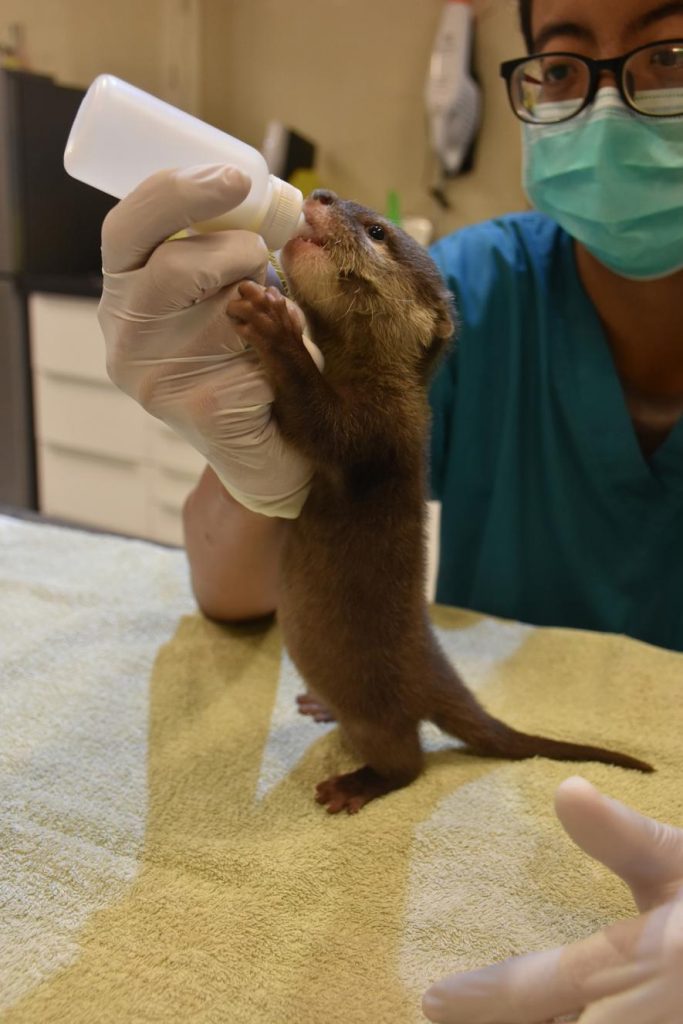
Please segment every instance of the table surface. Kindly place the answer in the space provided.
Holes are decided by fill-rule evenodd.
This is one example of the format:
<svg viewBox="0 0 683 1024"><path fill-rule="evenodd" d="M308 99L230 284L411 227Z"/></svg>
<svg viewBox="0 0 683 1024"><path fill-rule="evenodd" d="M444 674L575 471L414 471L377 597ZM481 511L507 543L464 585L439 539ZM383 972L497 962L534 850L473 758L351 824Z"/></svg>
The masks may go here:
<svg viewBox="0 0 683 1024"><path fill-rule="evenodd" d="M552 811L556 784L577 770L601 789L652 816L683 826L681 730L683 656L620 637L528 626L454 609L432 609L438 641L491 712L527 731L610 744L656 762L657 773L647 776L599 764L572 765L538 758L514 763L466 755L436 731L424 737L426 769L412 785L371 804L355 817L327 815L313 800L316 782L356 766L334 726L321 726L297 714L295 698L302 685L275 624L217 625L196 613L184 551L77 528L55 529L37 514L16 509L13 518L0 517L0 866L4 904L0 958L0 1016L15 1024L140 1020L188 1024L421 1024L420 993L440 975L575 939L634 911L624 886L571 845Z"/></svg>

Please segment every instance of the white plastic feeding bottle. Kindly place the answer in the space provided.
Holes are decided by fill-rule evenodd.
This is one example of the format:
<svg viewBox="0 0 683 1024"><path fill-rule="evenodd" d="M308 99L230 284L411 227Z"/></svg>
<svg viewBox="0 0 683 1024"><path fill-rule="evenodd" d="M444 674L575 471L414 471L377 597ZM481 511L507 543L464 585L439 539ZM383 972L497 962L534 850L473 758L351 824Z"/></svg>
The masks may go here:
<svg viewBox="0 0 683 1024"><path fill-rule="evenodd" d="M272 251L281 248L303 223L302 213L303 195L297 188L269 173L265 159L256 149L114 76L106 74L95 78L83 99L73 124L66 146L63 165L74 178L121 199L152 173L163 169L182 168L205 164L231 164L248 173L252 182L249 194L237 207L220 216L192 226L202 231L242 228L259 233Z"/></svg>

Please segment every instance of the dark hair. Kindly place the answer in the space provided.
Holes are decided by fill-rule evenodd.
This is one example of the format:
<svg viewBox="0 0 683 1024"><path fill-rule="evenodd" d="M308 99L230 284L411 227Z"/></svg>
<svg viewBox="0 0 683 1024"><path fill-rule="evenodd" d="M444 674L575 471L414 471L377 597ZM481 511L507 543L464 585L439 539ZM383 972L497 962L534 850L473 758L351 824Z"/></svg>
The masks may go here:
<svg viewBox="0 0 683 1024"><path fill-rule="evenodd" d="M527 50L530 54L533 50L533 40L531 24L531 16L532 0L519 0L519 14L521 30L524 38Z"/></svg>

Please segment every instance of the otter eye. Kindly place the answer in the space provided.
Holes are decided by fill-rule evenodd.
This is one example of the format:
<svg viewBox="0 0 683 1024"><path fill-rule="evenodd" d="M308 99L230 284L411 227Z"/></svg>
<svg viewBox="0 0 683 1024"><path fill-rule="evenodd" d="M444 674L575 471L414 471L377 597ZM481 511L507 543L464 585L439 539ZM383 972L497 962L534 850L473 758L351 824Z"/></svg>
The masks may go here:
<svg viewBox="0 0 683 1024"><path fill-rule="evenodd" d="M381 224L374 224L367 228L369 236L375 240L383 240L385 237L385 231Z"/></svg>

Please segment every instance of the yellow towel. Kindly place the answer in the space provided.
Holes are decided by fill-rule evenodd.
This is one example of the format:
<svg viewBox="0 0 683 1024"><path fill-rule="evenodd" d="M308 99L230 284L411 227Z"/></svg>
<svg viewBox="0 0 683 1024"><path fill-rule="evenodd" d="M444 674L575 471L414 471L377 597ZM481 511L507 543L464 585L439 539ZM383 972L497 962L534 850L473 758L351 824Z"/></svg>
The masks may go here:
<svg viewBox="0 0 683 1024"><path fill-rule="evenodd" d="M623 884L574 849L552 813L553 789L578 767L543 760L509 763L466 756L434 729L425 729L427 770L411 787L370 804L356 816L329 816L312 800L315 783L352 764L334 729L297 716L293 698L300 686L273 624L223 628L194 614L183 553L146 544L0 519L0 819L1 823L0 1020L5 1024L418 1024L421 992L441 974L580 937L633 909ZM654 816L682 825L681 749L683 657L616 636L526 626L439 607L433 617L444 644L486 706L517 727L576 740L609 744L656 763L652 777L591 763L578 771L609 793Z"/></svg>

